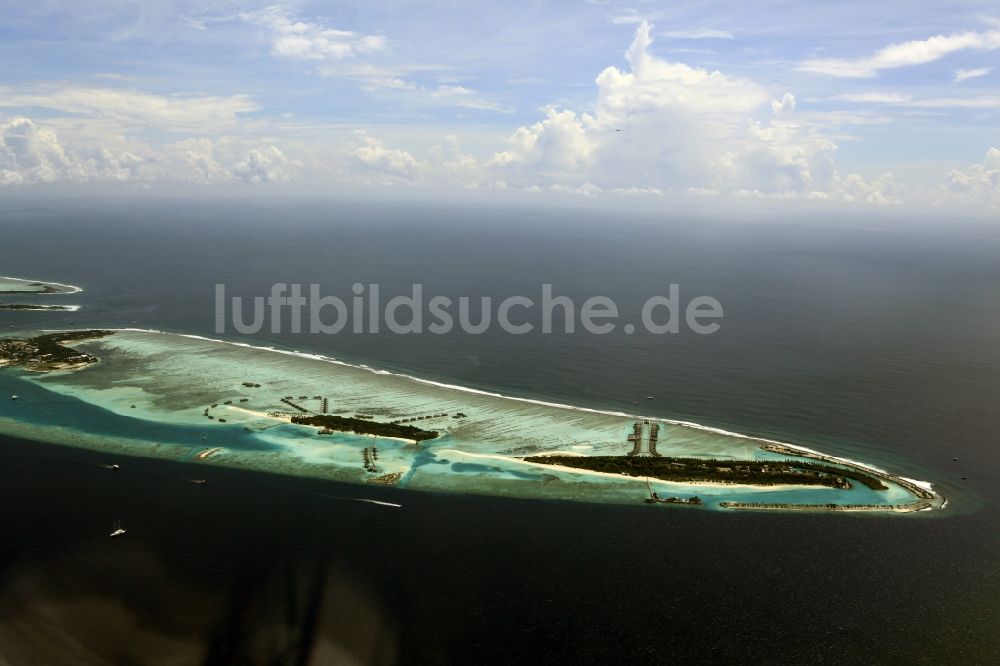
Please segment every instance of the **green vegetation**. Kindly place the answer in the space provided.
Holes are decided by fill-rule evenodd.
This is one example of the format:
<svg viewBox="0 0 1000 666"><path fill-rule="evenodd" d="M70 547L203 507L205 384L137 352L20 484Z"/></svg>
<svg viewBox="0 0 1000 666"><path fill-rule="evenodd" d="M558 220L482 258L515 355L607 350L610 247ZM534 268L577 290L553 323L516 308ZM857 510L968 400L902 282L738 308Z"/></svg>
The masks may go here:
<svg viewBox="0 0 1000 666"><path fill-rule="evenodd" d="M19 365L35 371L47 371L87 365L99 361L96 357L62 345L66 343L103 337L113 334L113 331L103 330L83 330L52 333L30 338L22 338L0 339L0 360L6 361L5 365Z"/></svg>
<svg viewBox="0 0 1000 666"><path fill-rule="evenodd" d="M394 437L422 441L438 437L439 433L435 431L427 431L414 426L392 423L381 423L363 419L331 415L322 415L300 416L296 415L291 418L292 423L315 426L331 430L389 437Z"/></svg>
<svg viewBox="0 0 1000 666"><path fill-rule="evenodd" d="M523 459L528 462L563 466L638 477L650 477L666 481L691 482L741 483L755 485L777 485L784 484L807 485L819 485L837 488L850 488L848 478L876 490L883 490L887 488L879 479L831 465L800 461L725 460L690 458L623 456L531 456Z"/></svg>

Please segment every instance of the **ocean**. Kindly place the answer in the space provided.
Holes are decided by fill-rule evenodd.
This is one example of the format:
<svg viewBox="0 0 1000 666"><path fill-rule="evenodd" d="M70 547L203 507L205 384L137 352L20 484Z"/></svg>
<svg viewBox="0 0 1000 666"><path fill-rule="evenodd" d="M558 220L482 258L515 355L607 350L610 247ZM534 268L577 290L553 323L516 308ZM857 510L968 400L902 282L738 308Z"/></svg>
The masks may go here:
<svg viewBox="0 0 1000 666"><path fill-rule="evenodd" d="M617 506L434 494L372 488L365 496L403 504L398 511L347 500L359 489L323 481L213 468L205 486L192 485L185 465L133 459L112 475L107 455L5 438L1 488L8 511L0 600L0 654L19 664L47 650L103 663L345 663L673 662L678 663L992 663L1000 659L1000 538L996 529L1000 491L1000 411L1000 231L988 225L866 209L734 219L665 213L627 214L606 210L270 201L134 201L5 202L0 209L0 274L81 285L81 294L3 299L80 304L79 312L2 312L0 322L7 331L67 327L137 327L210 336L325 355L449 384L606 410L627 410L636 400L657 415L798 443L932 481L950 501L947 510L926 516L712 513L680 507ZM684 299L707 294L722 303L725 315L715 334L507 334L497 330L443 335L215 333L214 286L223 283L232 295L266 295L275 282L313 284L348 297L353 283L378 283L385 300L421 282L426 295L537 298L543 283L579 302L592 295L610 296L625 317L636 317L645 299L677 284ZM107 540L106 526L119 517L130 529L126 539Z"/></svg>

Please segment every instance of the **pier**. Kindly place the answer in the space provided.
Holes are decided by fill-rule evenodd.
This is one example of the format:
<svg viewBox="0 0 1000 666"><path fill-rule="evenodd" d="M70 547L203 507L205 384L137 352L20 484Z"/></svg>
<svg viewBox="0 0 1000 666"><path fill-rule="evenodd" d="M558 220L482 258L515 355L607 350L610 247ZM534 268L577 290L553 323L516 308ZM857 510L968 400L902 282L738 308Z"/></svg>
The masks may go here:
<svg viewBox="0 0 1000 666"><path fill-rule="evenodd" d="M636 421L633 425L632 432L627 436L627 441L632 444L632 450L626 454L629 456L638 456L643 454L643 442L646 441L646 448L648 456L659 457L660 455L656 449L659 431L661 426L659 423L652 423L648 420Z"/></svg>
<svg viewBox="0 0 1000 666"><path fill-rule="evenodd" d="M288 397L281 398L281 403L282 402L303 413L306 413L316 415L316 413L306 408L295 402L291 398L291 396L286 396Z"/></svg>
<svg viewBox="0 0 1000 666"><path fill-rule="evenodd" d="M627 454L631 456L640 455L642 450L642 424L638 421L636 421L633 426L633 432L627 437L627 441L633 443L633 449Z"/></svg>

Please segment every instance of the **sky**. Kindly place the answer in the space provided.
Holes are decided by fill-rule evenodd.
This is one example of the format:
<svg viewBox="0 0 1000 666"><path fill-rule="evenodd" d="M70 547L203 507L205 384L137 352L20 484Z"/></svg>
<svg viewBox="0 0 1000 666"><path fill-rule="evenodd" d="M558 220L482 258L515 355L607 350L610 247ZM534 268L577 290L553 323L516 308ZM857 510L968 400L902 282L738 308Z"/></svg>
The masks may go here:
<svg viewBox="0 0 1000 666"><path fill-rule="evenodd" d="M44 191L56 187L162 190L171 187L260 191L349 192L375 198L416 191L443 196L499 196L521 201L553 195L635 200L826 201L875 206L910 205L988 211L1000 207L1000 10L994 2L604 2L229 2L225 1L71 2L0 0L0 191Z"/></svg>

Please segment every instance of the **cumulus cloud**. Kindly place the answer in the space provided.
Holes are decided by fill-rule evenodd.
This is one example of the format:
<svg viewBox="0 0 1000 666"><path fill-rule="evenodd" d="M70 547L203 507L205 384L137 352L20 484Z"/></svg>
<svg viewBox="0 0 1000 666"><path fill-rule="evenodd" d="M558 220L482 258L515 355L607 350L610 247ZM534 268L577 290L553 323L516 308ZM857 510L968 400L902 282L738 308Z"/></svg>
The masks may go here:
<svg viewBox="0 0 1000 666"><path fill-rule="evenodd" d="M203 185L239 182L254 184L289 181L295 174L299 166L298 162L287 157L285 153L275 145L234 137L222 137L217 139L201 138L189 139L168 144L162 151L162 156L167 165L162 177L178 179Z"/></svg>
<svg viewBox="0 0 1000 666"><path fill-rule="evenodd" d="M0 124L0 184L9 185L32 183L48 183L63 180L79 180L81 175L78 166L67 154L53 131L39 127L28 118L16 117Z"/></svg>
<svg viewBox="0 0 1000 666"><path fill-rule="evenodd" d="M961 170L954 170L947 175L943 189L945 200L970 205L979 205L993 208L1000 207L1000 149L992 146L987 152L984 161Z"/></svg>
<svg viewBox="0 0 1000 666"><path fill-rule="evenodd" d="M546 111L546 118L528 127L521 127L507 139L510 149L493 154L489 161L490 165L505 166L518 165L534 172L546 173L550 175L571 174L588 167L591 154L596 146L589 132L594 125L594 119L588 116L578 117L575 112L567 110L560 111L550 106Z"/></svg>
<svg viewBox="0 0 1000 666"><path fill-rule="evenodd" d="M608 67L596 77L597 97L593 114L549 107L543 120L520 128L508 138L508 149L494 154L487 163L497 178L514 184L577 187L587 184L602 191L682 192L711 190L798 194L829 187L833 176L832 160L837 146L830 140L803 130L792 118L796 103L791 92L770 103L773 120L761 120L769 98L765 90L751 81L664 60L651 53L651 26L643 21L625 55L629 68Z"/></svg>
<svg viewBox="0 0 1000 666"><path fill-rule="evenodd" d="M796 125L767 125L754 121L749 124L746 138L738 149L728 152L714 163L717 172L716 189L727 191L746 190L768 194L803 194L827 189L833 176L833 159L837 148L835 143L821 137L803 136Z"/></svg>
<svg viewBox="0 0 1000 666"><path fill-rule="evenodd" d="M691 67L685 64L668 62L652 55L649 51L652 42L650 25L644 21L637 28L634 39L625 56L630 66L629 71L623 71L613 66L602 71L597 78L599 115L616 117L638 114L656 108L678 108L690 112L705 113L748 112L766 100L766 95L760 87L750 81L729 77L719 72Z"/></svg>
<svg viewBox="0 0 1000 666"><path fill-rule="evenodd" d="M468 182L472 179L478 178L480 170L480 164L476 157L463 151L457 136L453 134L444 136L444 145L433 145L428 152L430 162L437 168L445 171L451 176Z"/></svg>
<svg viewBox="0 0 1000 666"><path fill-rule="evenodd" d="M771 103L772 112L777 116L789 116L795 110L796 104L796 100L793 94L787 91L780 100L773 100Z"/></svg>
<svg viewBox="0 0 1000 666"><path fill-rule="evenodd" d="M890 172L885 172L870 180L866 180L858 174L850 174L845 177L836 176L832 190L835 197L849 202L857 202L873 204L896 204L904 202L906 194L904 186L896 180L894 175Z"/></svg>
<svg viewBox="0 0 1000 666"><path fill-rule="evenodd" d="M798 70L830 75L838 77L867 78L875 77L882 70L924 64L938 60L953 53L966 50L992 51L1000 48L1000 30L990 30L982 32L967 32L935 36L922 40L915 40L889 45L866 57L849 59L838 58L808 59L799 64Z"/></svg>
<svg viewBox="0 0 1000 666"><path fill-rule="evenodd" d="M113 182L124 182L156 177L151 158L126 149L114 150L104 145L67 147L52 129L40 125L28 118L14 117L0 123L0 185L17 185L47 183L108 181Z"/></svg>
<svg viewBox="0 0 1000 666"><path fill-rule="evenodd" d="M289 180L300 166L276 146L244 139L222 137L217 139L195 138L169 143L156 148L115 136L77 137L75 141L64 143L54 130L25 117L14 117L0 123L0 185L21 185L47 183L111 183L167 181L184 181L201 184L213 184L237 182L262 183Z"/></svg>
<svg viewBox="0 0 1000 666"><path fill-rule="evenodd" d="M252 148L247 151L244 159L236 164L233 170L234 177L244 182L251 183L263 183L289 180L294 170L289 160L280 149L273 145L260 148Z"/></svg>
<svg viewBox="0 0 1000 666"><path fill-rule="evenodd" d="M368 135L365 130L355 130L356 147L348 153L354 161L355 165L363 171L395 179L412 180L417 178L426 165L415 158L408 152L404 150L387 147L381 139Z"/></svg>
<svg viewBox="0 0 1000 666"><path fill-rule="evenodd" d="M358 54L382 50L388 45L386 39L380 35L364 35L352 31L333 28L314 22L293 19L284 8L273 6L258 11L241 13L240 18L247 22L262 26L270 32L272 53L277 56L302 60L336 60L353 57Z"/></svg>

